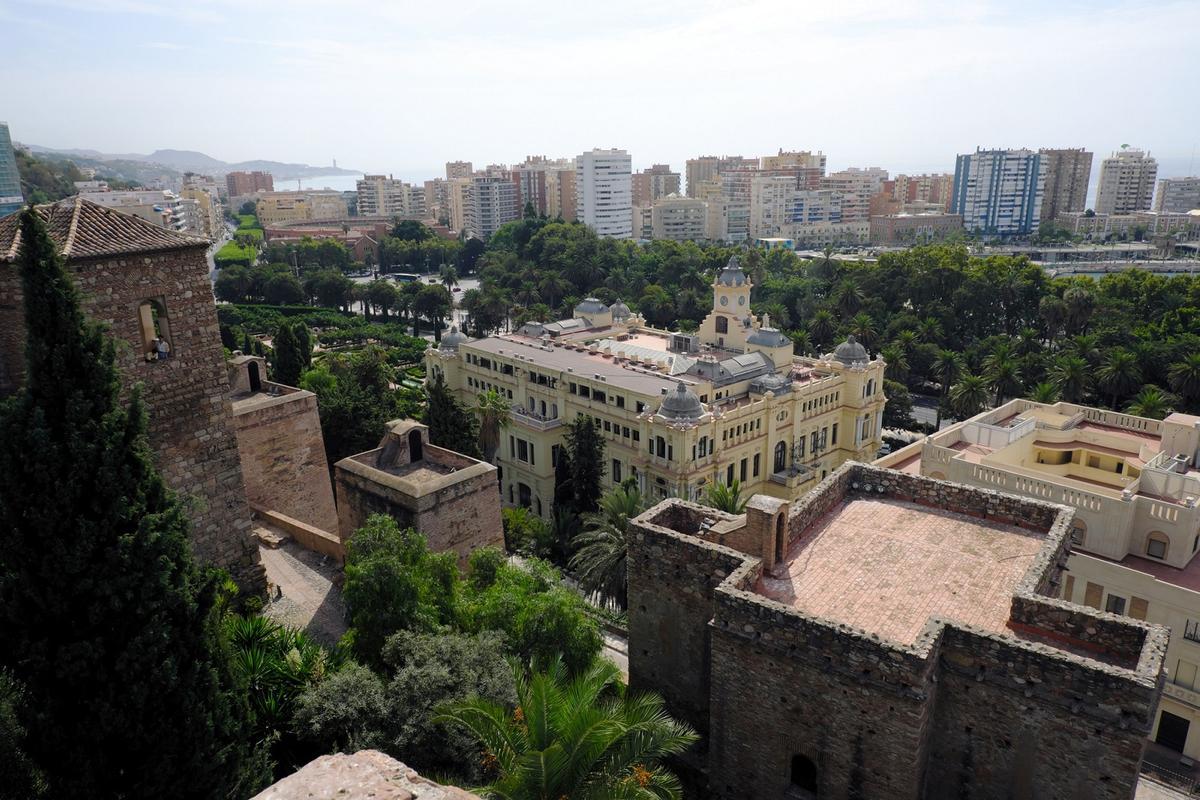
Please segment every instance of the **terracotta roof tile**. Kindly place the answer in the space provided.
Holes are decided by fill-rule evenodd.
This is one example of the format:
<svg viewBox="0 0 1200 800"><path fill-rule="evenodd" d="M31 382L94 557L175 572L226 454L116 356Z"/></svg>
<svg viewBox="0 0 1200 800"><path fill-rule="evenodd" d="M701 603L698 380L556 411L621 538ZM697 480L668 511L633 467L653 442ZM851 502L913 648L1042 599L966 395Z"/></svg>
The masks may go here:
<svg viewBox="0 0 1200 800"><path fill-rule="evenodd" d="M75 196L50 204L36 206L35 210L46 223L50 235L67 259L82 259L208 246L210 242L200 237L163 228L141 218L99 205ZM19 212L0 219L0 262L10 262L16 259L20 246Z"/></svg>

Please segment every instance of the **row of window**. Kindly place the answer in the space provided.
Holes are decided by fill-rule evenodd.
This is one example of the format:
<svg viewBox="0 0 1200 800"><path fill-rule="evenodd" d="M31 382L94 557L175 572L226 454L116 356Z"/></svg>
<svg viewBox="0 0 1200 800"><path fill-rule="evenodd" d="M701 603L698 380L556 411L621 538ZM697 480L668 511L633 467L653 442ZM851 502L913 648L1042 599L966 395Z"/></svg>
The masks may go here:
<svg viewBox="0 0 1200 800"><path fill-rule="evenodd" d="M535 456L536 447L533 442L510 435L509 437L510 449L510 458L527 463L531 465L536 465Z"/></svg>
<svg viewBox="0 0 1200 800"><path fill-rule="evenodd" d="M510 402L513 398L513 394L512 390L486 381L482 381L469 376L467 376L467 383L469 387L478 391L494 390L499 394L506 397Z"/></svg>
<svg viewBox="0 0 1200 800"><path fill-rule="evenodd" d="M568 387L569 393L595 402L608 404L608 394L606 390L590 387L588 385L569 382ZM626 409L626 398L621 395L613 395L613 402L617 408ZM642 413L645 409L645 403L636 400L636 413Z"/></svg>

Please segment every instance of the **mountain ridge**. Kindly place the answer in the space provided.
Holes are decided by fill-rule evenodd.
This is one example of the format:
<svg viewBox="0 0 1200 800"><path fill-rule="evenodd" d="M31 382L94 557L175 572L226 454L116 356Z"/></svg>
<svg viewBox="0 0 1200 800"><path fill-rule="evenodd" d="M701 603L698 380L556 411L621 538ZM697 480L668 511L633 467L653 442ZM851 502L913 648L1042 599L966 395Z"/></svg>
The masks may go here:
<svg viewBox="0 0 1200 800"><path fill-rule="evenodd" d="M148 154L111 154L91 149L77 148L59 149L30 144L25 146L34 154L45 154L63 157L74 157L103 162L135 162L163 167L180 172L190 171L207 174L223 174L236 171L263 171L271 173L277 180L284 180L317 176L340 175L362 175L363 171L330 166L314 166L303 163L282 162L260 159L238 162L226 162L198 151L167 149L160 149Z"/></svg>

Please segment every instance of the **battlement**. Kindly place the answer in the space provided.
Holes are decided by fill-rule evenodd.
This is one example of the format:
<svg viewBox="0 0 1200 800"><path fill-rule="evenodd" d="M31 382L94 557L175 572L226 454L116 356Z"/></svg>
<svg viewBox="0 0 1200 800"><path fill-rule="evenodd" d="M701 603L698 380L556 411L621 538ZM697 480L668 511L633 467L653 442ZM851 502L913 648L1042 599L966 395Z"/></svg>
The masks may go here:
<svg viewBox="0 0 1200 800"><path fill-rule="evenodd" d="M1090 754L1108 737L1105 785L1131 787L1159 698L1167 630L1056 599L1060 577L1069 553L1072 509L850 462L794 505L757 495L739 517L676 500L666 500L635 519L630 555L630 683L661 692L673 709L709 734L709 767L714 780L732 774L725 797L777 796L786 786L788 757L801 757L823 766L822 791L842 791L858 757L875 762L875 796L946 796L963 776L946 774L967 762L972 774L988 758L996 775L1036 774L1070 794L1082 779L1076 765L1049 767L1050 756L989 752L997 740L1011 742L1037 718L1049 731L1075 727ZM777 766L760 751L754 758L737 742L779 725L781 740ZM643 645L665 634L668 638L656 653Z"/></svg>

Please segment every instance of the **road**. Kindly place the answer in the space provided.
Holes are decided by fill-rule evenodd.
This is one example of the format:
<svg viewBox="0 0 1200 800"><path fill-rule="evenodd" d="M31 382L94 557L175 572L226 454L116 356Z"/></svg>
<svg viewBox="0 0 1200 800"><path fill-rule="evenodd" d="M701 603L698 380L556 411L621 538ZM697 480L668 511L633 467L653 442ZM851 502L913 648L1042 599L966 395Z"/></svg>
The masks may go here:
<svg viewBox="0 0 1200 800"><path fill-rule="evenodd" d="M912 412L912 417L921 424L934 425L937 420L937 416L938 398L933 396L914 394L912 396L913 405ZM942 428L949 424L948 420L943 419L942 424Z"/></svg>
<svg viewBox="0 0 1200 800"><path fill-rule="evenodd" d="M218 272L215 263L215 255L232 237L234 229L232 225L227 224L224 230L222 237L211 246L206 254L207 259L210 270L210 280L215 284Z"/></svg>

